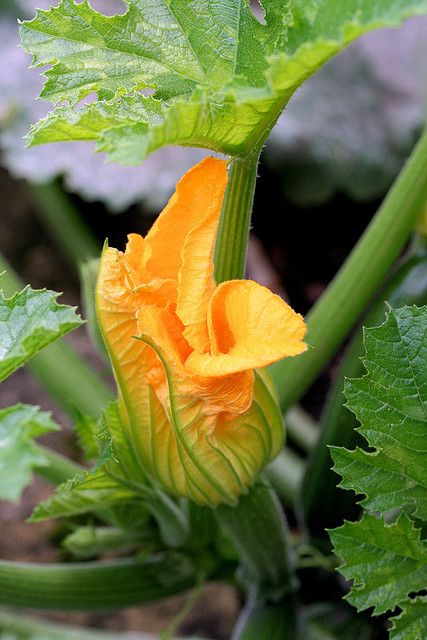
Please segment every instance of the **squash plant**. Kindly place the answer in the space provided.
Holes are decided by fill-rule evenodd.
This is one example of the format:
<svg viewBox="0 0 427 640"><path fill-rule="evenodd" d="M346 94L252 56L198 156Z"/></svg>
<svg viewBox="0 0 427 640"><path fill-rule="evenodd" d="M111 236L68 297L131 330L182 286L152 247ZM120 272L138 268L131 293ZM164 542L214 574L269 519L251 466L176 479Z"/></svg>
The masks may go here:
<svg viewBox="0 0 427 640"><path fill-rule="evenodd" d="M53 111L29 131L29 145L79 139L91 141L114 162L137 164L163 145L203 146L230 159L206 161L189 172L146 238L131 233L126 253L104 247L96 288L86 270L86 295L94 332L101 330L118 386L117 400L70 350L59 342L43 349L82 322L71 308L58 305L54 293L27 288L1 300L0 378L27 362L59 402L79 408L75 429L89 467L82 468L34 442L39 434L58 428L47 414L26 405L1 410L0 495L15 501L35 470L58 486L50 499L35 508L32 519L69 518L79 524L62 542L80 561L69 564L41 565L0 561L0 604L18 607L71 610L109 609L158 600L216 579L229 580L241 590L246 602L232 638L370 638L381 625L320 597L322 581L334 581L337 557L343 560L342 574L353 583L346 598L358 609L391 616L391 639L423 640L426 626L427 549L425 539L427 480L427 359L425 253L417 255L418 274L393 281L386 290L390 302L421 305L389 310L384 324L364 334L366 375L345 384L349 406L361 424L357 441L350 413L342 420L342 386L331 392L337 410L326 410L320 444L313 448L308 466L286 447L272 463L284 441L280 411L294 406L359 321L402 251L427 201L427 133L423 134L407 164L344 266L306 318L307 336L302 318L268 290L243 278L257 166L262 147L287 102L305 79L355 38L378 27L393 27L409 16L427 13L427 0L263 0L260 4L239 0L126 0L126 12L106 17L86 1L65 0L21 25L22 42L36 66L49 65L41 97L54 103ZM325 540L326 517L318 531L315 510L325 496L335 501L325 444L351 446L331 449L336 471L342 476L342 487L364 495L362 518L331 531L336 557ZM0 625L21 637L31 637L29 627L6 615ZM77 631L34 626L39 636L78 637ZM297 541L291 536L279 496L299 522ZM345 363L351 372L359 367L360 337ZM298 429L293 432L310 448L307 425ZM6 289L17 289L10 269L3 277ZM98 559L113 549L119 556L112 560ZM336 509L347 514L348 498ZM312 583L317 598L304 595ZM373 321L382 322L383 304Z"/></svg>

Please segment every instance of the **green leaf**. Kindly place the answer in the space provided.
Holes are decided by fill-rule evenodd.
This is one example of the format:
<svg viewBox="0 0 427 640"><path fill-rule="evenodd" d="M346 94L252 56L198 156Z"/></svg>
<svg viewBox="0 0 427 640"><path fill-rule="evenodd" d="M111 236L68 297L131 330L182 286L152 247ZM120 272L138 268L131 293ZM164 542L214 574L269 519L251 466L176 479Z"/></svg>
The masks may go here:
<svg viewBox="0 0 427 640"><path fill-rule="evenodd" d="M375 450L369 453L359 449L352 451L336 448L332 450L336 471L344 478L340 486L366 495L361 504L368 510L384 512L397 507L407 507L422 519L427 521L427 307L405 307L398 310L390 309L384 324L365 333L366 354L364 362L368 372L364 378L347 381L346 390L348 405L361 423L360 432Z"/></svg>
<svg viewBox="0 0 427 640"><path fill-rule="evenodd" d="M74 427L76 433L77 441L84 454L85 460L88 461L96 459L98 457L99 449L97 430L97 424L93 417L80 411L79 407L73 407L73 412L75 420Z"/></svg>
<svg viewBox="0 0 427 640"><path fill-rule="evenodd" d="M406 17L427 12L427 0L317 0L305 1L263 0L266 24L260 24L253 15L247 0L226 0L218 4L204 0L157 0L126 0L128 7L126 14L107 17L95 11L86 0L80 3L64 0L58 6L47 11L39 11L34 19L21 25L23 47L33 55L33 65L51 64L42 96L56 104L65 100L71 105L55 111L31 131L30 144L71 139L97 140L99 149L107 152L111 158L127 164L139 163L153 150L168 144L202 146L233 155L244 155L254 147L260 147L289 98L302 82L328 59L361 34L378 27L395 26ZM76 103L95 92L99 100L74 111ZM142 89L152 89L156 96L143 95Z"/></svg>
<svg viewBox="0 0 427 640"><path fill-rule="evenodd" d="M427 584L427 546L415 524L422 525L427 519L427 307L404 307L398 310L390 309L382 326L364 331L366 354L363 361L368 371L364 378L347 381L346 390L349 406L361 423L359 430L372 449L368 453L359 448L354 451L333 447L332 452L336 469L343 477L341 486L365 495L362 505L366 509L380 513L401 511L395 523L388 524L378 516L365 514L359 523L347 523L330 533L336 552L344 561L341 571L346 578L354 582L347 599L360 610L373 607L375 616L393 610L398 606L403 609L403 613L393 620L406 634L391 636L416 640L418 631L415 611L426 605L421 599L411 603L407 596L421 595Z"/></svg>
<svg viewBox="0 0 427 640"><path fill-rule="evenodd" d="M60 305L56 302L58 294L54 292L45 290L35 290L27 287L22 291L17 293L9 300L0 295L0 382L33 356L52 342L82 324L80 317L76 314L74 308L64 305Z"/></svg>
<svg viewBox="0 0 427 640"><path fill-rule="evenodd" d="M374 616L393 610L401 602L407 599L409 593L415 593L424 589L427 584L427 545L420 538L420 531L416 529L408 516L402 513L394 524L388 525L375 516L366 515L357 523L346 522L342 527L333 530L330 534L337 553L346 562L339 570L348 580L353 580L352 591L345 597L360 611L374 606Z"/></svg>
<svg viewBox="0 0 427 640"><path fill-rule="evenodd" d="M23 490L31 481L33 468L49 464L42 451L34 442L34 438L48 432L58 430L58 426L52 421L49 413L40 411L37 407L20 405L0 410L0 499L16 502L19 499Z"/></svg>
<svg viewBox="0 0 427 640"><path fill-rule="evenodd" d="M51 497L37 506L31 515L30 522L37 522L52 518L70 517L82 514L99 512L105 508L124 503L138 503L141 499L134 492L108 476L101 468L94 472L88 472L59 486Z"/></svg>
<svg viewBox="0 0 427 640"><path fill-rule="evenodd" d="M408 601L401 605L402 609L402 613L398 616L392 618L393 625L390 637L393 640L424 640L427 627L427 596L421 597Z"/></svg>

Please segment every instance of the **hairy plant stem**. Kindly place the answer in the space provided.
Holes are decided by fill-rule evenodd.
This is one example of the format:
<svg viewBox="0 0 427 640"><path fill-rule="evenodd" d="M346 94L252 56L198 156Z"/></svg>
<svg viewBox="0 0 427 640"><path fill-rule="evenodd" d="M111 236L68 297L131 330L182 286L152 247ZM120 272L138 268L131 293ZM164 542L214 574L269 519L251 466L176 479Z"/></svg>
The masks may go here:
<svg viewBox="0 0 427 640"><path fill-rule="evenodd" d="M356 417L345 405L345 379L362 377L366 371L362 359L364 352L362 327L360 327L349 344L341 361L339 370L330 391L320 423L320 435L307 464L301 489L301 504L306 527L316 539L326 538L325 529L337 526L345 519L353 519L359 509L355 507L356 497L338 487L338 476L331 468L333 464L328 445L338 446L353 449L360 443L363 447L364 440L356 431L358 424ZM424 242L417 251L413 245L414 255L408 254L395 271L386 287L376 299L363 321L364 327L372 327L380 325L384 320L387 309L385 301L395 308L407 305L427 305L427 247Z"/></svg>
<svg viewBox="0 0 427 640"><path fill-rule="evenodd" d="M27 366L55 401L64 409L72 414L73 406L78 406L81 411L95 417L99 415L101 411L112 399L112 394L105 384L67 344L64 340L59 340L49 346L30 360ZM22 289L24 285L4 258L0 254L0 274L4 272L0 279L0 288L6 296L11 296L17 291Z"/></svg>
<svg viewBox="0 0 427 640"><path fill-rule="evenodd" d="M248 240L256 179L257 168L260 154L259 150L255 150L243 158L237 157L231 161L228 184L224 199L215 248L215 278L218 284L224 281L243 278L245 273Z"/></svg>
<svg viewBox="0 0 427 640"><path fill-rule="evenodd" d="M174 579L167 580L166 576L177 567L168 564L148 566L137 559L122 559L118 560L65 564L50 564L42 565L27 563L0 561L0 605L24 607L35 609L79 611L104 610L142 604L165 598L193 587L197 584L197 574L190 569ZM163 573L165 581L155 578Z"/></svg>
<svg viewBox="0 0 427 640"><path fill-rule="evenodd" d="M288 530L283 511L275 493L268 485L261 482L251 488L248 494L241 496L236 507L221 506L216 509L215 513L218 520L233 542L239 554L240 564L240 577L251 599L261 602L266 601L271 597L276 600L290 595L295 589L295 576ZM224 200L215 250L215 276L217 283L233 279L244 278L249 231L260 149L256 148L246 158L235 158L231 164L228 184ZM265 545L265 531L269 531L269 544Z"/></svg>
<svg viewBox="0 0 427 640"><path fill-rule="evenodd" d="M239 554L240 564L239 578L250 598L260 602L281 600L296 590L296 583L294 568L294 560L285 517L276 495L267 483L260 481L250 489L248 494L241 496L237 505L233 507L224 505L219 506L215 512L218 521L233 542ZM268 545L266 541L266 532L268 532Z"/></svg>
<svg viewBox="0 0 427 640"><path fill-rule="evenodd" d="M44 184L29 184L28 188L36 204L39 217L48 231L72 264L76 267L92 258L100 255L101 249L99 243L83 220L69 197L56 182Z"/></svg>
<svg viewBox="0 0 427 640"><path fill-rule="evenodd" d="M427 129L422 136L381 207L341 269L326 291L307 316L308 335L307 340L312 348L297 358L288 358L272 365L270 370L277 387L283 409L289 408L301 397L335 353L355 324L404 246L417 219L427 200Z"/></svg>

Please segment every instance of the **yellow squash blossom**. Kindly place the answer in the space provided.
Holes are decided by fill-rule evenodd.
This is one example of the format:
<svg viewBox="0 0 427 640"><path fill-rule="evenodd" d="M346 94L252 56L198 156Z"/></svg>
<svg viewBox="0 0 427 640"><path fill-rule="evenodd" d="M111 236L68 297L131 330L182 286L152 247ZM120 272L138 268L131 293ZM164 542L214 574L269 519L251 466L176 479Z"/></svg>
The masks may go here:
<svg viewBox="0 0 427 640"><path fill-rule="evenodd" d="M208 158L189 171L179 182L175 193L145 238L131 233L124 253L107 247L102 257L96 297L98 319L116 376L122 422L147 475L170 493L188 497L200 504L214 506L222 502L232 504L251 485L265 465L281 450L284 435L282 419L266 374L255 370L281 358L298 354L306 350L304 320L280 298L261 285L249 280L235 280L216 285L213 275L213 253L223 196L228 181L225 161Z"/></svg>

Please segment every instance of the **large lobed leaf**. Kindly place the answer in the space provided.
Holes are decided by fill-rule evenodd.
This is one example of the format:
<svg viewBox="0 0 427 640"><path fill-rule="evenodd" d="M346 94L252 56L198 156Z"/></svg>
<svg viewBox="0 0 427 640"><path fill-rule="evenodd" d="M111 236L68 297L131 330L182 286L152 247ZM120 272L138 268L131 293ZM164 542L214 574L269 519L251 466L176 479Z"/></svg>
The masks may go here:
<svg viewBox="0 0 427 640"><path fill-rule="evenodd" d="M58 426L52 421L49 413L40 411L37 407L22 405L15 406L0 410L0 500L18 501L23 490L31 481L33 468L43 466L48 464L43 452L34 442L34 438L48 432L58 430Z"/></svg>
<svg viewBox="0 0 427 640"><path fill-rule="evenodd" d="M125 14L107 17L95 11L87 1L62 0L59 6L46 11L39 11L36 17L22 26L22 39L25 49L32 54L34 65L52 64L41 96L55 103L66 101L72 106L59 108L33 128L30 137L31 144L64 140L97 140L99 149L107 152L112 159L128 164L139 164L151 151L169 144L202 146L233 155L244 154L263 141L289 98L302 82L328 59L361 34L381 26L395 26L406 17L427 12L427 0L318 0L304 1L264 0L265 24L260 24L252 13L246 0L227 0L214 4L206 0L126 0L129 9ZM75 111L74 105L95 92L99 99ZM142 89L153 89L155 96L143 95Z"/></svg>
<svg viewBox="0 0 427 640"><path fill-rule="evenodd" d="M421 591L427 585L427 545L420 538L420 531L415 528L407 515L401 514L397 521L389 525L385 524L381 518L365 514L361 521L354 523L348 523L330 533L332 540L339 556L344 558L345 564L339 570L348 579L353 581L352 591L347 598L360 611L374 606L374 614L378 615L392 610L400 603L405 601L409 593Z"/></svg>
<svg viewBox="0 0 427 640"><path fill-rule="evenodd" d="M390 635L391 640L408 640L408 638L415 640L423 640L425 637L425 632L427 628L427 596L421 596L411 601L409 604L405 605L401 614L393 619L393 627Z"/></svg>
<svg viewBox="0 0 427 640"><path fill-rule="evenodd" d="M16 293L10 300L0 296L0 381L24 364L33 356L52 342L83 323L74 308L56 303L58 294L48 290L35 290L27 287L22 291Z"/></svg>
<svg viewBox="0 0 427 640"><path fill-rule="evenodd" d="M336 470L343 478L341 486L365 495L361 505L378 515L365 514L358 523L347 523L330 533L337 553L345 562L340 571L354 583L347 599L360 610L373 607L375 615L394 610L398 606L403 612L393 619L394 625L391 637L409 640L422 640L422 618L427 616L427 604L424 598L412 599L414 595L421 595L427 584L427 546L417 527L427 521L427 307L405 307L397 310L390 309L383 325L365 332L366 355L364 361L368 373L364 378L348 381L346 387L349 406L361 422L360 430L373 450L366 452L359 448L354 451L336 448L332 451ZM377 513L391 512L401 510L399 517L389 525Z"/></svg>
<svg viewBox="0 0 427 640"><path fill-rule="evenodd" d="M427 308L406 307L399 310L390 309L386 321L382 326L366 331L365 338L366 355L364 361L368 373L364 378L347 381L346 390L348 405L361 423L360 432L375 450L369 453L360 449L350 451L340 448L333 448L334 468L343 478L341 486L366 496L362 503L367 510L384 512L397 507L405 506L427 521Z"/></svg>

